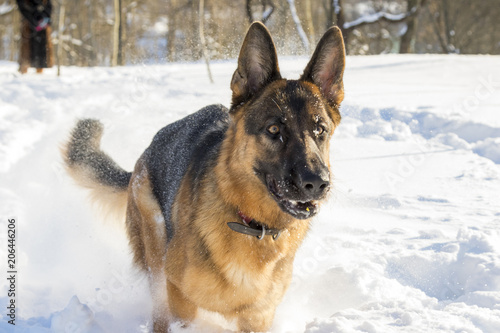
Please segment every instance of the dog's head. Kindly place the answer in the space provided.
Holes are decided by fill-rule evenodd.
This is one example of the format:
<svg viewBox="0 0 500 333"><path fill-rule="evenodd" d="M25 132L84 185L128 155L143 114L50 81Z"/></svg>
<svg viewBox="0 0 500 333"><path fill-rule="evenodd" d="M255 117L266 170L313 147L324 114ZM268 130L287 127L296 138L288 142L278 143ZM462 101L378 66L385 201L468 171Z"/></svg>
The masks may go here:
<svg viewBox="0 0 500 333"><path fill-rule="evenodd" d="M241 194L248 200L247 205L253 206L254 216L265 210L280 210L295 219L307 219L317 214L319 202L325 198L330 187L329 156L329 142L334 130L341 120L338 108L344 96L342 79L345 61L345 52L341 31L335 27L328 30L321 39L311 59L299 80L291 80L281 79L275 47L269 32L262 23L253 23L247 33L238 60L238 66L232 78L231 87L233 93L231 109L233 144L232 163L235 167L228 172L233 172L233 182L255 195Z"/></svg>

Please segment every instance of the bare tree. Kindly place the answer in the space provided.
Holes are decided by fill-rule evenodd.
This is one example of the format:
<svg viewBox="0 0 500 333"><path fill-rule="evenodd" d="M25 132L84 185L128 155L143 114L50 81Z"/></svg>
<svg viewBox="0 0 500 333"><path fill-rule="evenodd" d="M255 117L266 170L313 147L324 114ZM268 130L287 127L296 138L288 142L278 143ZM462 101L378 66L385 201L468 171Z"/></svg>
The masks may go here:
<svg viewBox="0 0 500 333"><path fill-rule="evenodd" d="M172 0L168 2L167 13L168 24L167 33L167 48L168 60L171 62L175 60L176 49L175 44L176 46L176 38L177 20L179 9L178 5L177 0Z"/></svg>
<svg viewBox="0 0 500 333"><path fill-rule="evenodd" d="M199 0L199 31L200 39L202 47L203 56L205 60L208 76L211 83L215 83L214 82L210 68L208 51L207 49L204 32L204 21L205 23L204 15L205 13L204 0Z"/></svg>
<svg viewBox="0 0 500 333"><path fill-rule="evenodd" d="M315 32L313 20L312 15L312 5L311 0L306 0L305 3L305 7L307 27L308 32L309 36L309 40L311 45L315 45L316 44L315 39Z"/></svg>
<svg viewBox="0 0 500 333"><path fill-rule="evenodd" d="M275 9L275 6L272 0L260 0L261 14L261 16L257 19L255 19L255 17L254 13L252 9L252 0L246 0L246 12L249 23L256 21L254 20L258 20L265 24L270 18L273 13Z"/></svg>
<svg viewBox="0 0 500 333"><path fill-rule="evenodd" d="M16 10L17 7L14 0L8 0L0 5L0 57L11 60L15 60L15 55L17 52L17 44L15 41L19 36L19 28L20 24L19 19L20 18ZM9 43L3 43L4 41Z"/></svg>
<svg viewBox="0 0 500 333"><path fill-rule="evenodd" d="M309 41L305 32L302 27L302 25L299 17L297 13L297 10L295 4L295 0L287 0L290 10L292 18L294 22L303 46L307 54L309 53Z"/></svg>
<svg viewBox="0 0 500 333"><path fill-rule="evenodd" d="M113 39L113 50L112 63L111 61L112 66L123 65L122 48L122 0L114 0L114 16Z"/></svg>
<svg viewBox="0 0 500 333"><path fill-rule="evenodd" d="M57 33L58 39L56 55L57 57L57 76L60 76L61 72L61 66L62 56L63 46L62 48L63 42L61 36L63 36L64 21L65 15L65 0L59 0L59 5L58 26Z"/></svg>
<svg viewBox="0 0 500 333"><path fill-rule="evenodd" d="M407 0L407 8L410 12L414 12L415 14L408 17L406 21L406 30L402 36L401 35L401 40L399 52L402 53L410 53L412 46L412 44L415 38L416 33L417 19L419 14L422 9L426 4L426 0Z"/></svg>

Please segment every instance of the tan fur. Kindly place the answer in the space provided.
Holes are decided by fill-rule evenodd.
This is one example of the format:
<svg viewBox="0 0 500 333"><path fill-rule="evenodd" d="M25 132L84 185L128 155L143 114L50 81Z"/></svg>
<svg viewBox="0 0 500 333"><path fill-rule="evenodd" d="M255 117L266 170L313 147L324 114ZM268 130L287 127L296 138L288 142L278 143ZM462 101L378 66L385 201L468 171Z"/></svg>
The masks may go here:
<svg viewBox="0 0 500 333"><path fill-rule="evenodd" d="M246 163L257 155L258 147L245 134L242 122L236 121L230 129L223 143L222 150L214 171L217 181L207 180L199 193L191 193L192 185L189 178L184 179L174 204L172 220L179 224L175 226L178 232L169 244L167 249L166 272L170 290L174 290L176 296L168 300L170 305L174 310L173 316L189 322L194 316L198 307L221 313L229 319L236 318L242 331L262 331L268 329L274 316L274 311L290 282L294 255L309 226L308 221L292 221L290 216L282 212L275 202L269 198L264 185L256 186L255 177L251 176L252 171ZM238 221L238 207L245 207L245 214L252 214L256 219L265 221L269 226L278 227L288 226L276 242L269 236L261 240L234 232L225 225L229 221ZM202 253L208 250L211 258L205 258Z"/></svg>
<svg viewBox="0 0 500 333"><path fill-rule="evenodd" d="M165 222L161 210L157 201L153 194L148 172L142 159L139 159L137 163L131 179L128 194L127 217L126 221L130 242L135 254L135 262L142 267L150 269L154 272L162 272L164 265L165 247L166 241Z"/></svg>
<svg viewBox="0 0 500 333"><path fill-rule="evenodd" d="M159 205L153 194L147 167L142 157L136 164L127 192L116 192L85 177L87 173L81 165L74 165L67 170L80 186L90 188L93 199L107 204L108 209L122 209L127 206L126 226L136 264L149 274L154 304L154 332L166 332L172 319L188 322L195 318L198 308L219 312L229 319L237 319L239 329L246 332L267 330L272 323L275 310L290 282L294 255L309 227L309 221L295 221L280 209L267 193L265 186L256 182L248 166L257 155L259 150L256 142L244 134L242 113L236 115L223 143L218 161L212 172L217 176L206 181L198 193L193 193L191 179L185 176L176 198L172 212L172 220L175 224L176 234L167 247L165 225ZM270 227L285 228L280 237L275 241L269 236L262 240L233 232L225 224L229 221L238 221L238 207L245 207L245 213L265 221ZM211 253L208 262L201 252L207 250ZM68 156L64 148L62 156Z"/></svg>
<svg viewBox="0 0 500 333"><path fill-rule="evenodd" d="M148 172L142 157L136 164L130 183L128 191L128 199L126 223L130 244L134 254L134 260L137 265L149 273L151 291L155 305L153 315L155 322L154 326L155 332L165 332L168 328L168 322L165 316L167 312L165 299L166 295L166 283L164 275L166 244L166 239L165 222L161 210L157 201L153 194Z"/></svg>
<svg viewBox="0 0 500 333"><path fill-rule="evenodd" d="M267 330L272 322L275 310L290 282L294 255L309 227L308 221L292 221L291 217L283 212L269 196L264 185L257 185L247 163L259 153L256 143L249 139L242 128L243 122L235 121L227 134L217 163L213 171L217 177L207 179L199 192L193 194L191 180L186 176L175 199L171 220L175 223L176 234L167 246L164 223L159 206L153 195L146 165L142 158L137 162L128 191L127 228L136 263L150 273L152 282L158 286L165 274L168 299L155 298L155 332L165 332L171 319L190 321L195 318L198 307L221 313L229 319L237 319L239 327L243 332ZM233 232L225 225L229 221L238 221L238 207L245 207L245 212L265 221L270 226L283 227L286 222L287 227L275 242L270 236L262 240ZM210 258L204 257L209 250ZM169 309L165 312L165 303Z"/></svg>

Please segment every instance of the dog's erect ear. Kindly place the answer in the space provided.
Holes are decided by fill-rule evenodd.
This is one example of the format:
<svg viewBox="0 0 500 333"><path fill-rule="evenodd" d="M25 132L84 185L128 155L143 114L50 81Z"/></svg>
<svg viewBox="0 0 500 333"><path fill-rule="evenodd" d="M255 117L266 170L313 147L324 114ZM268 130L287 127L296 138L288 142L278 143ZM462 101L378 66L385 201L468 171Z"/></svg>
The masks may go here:
<svg viewBox="0 0 500 333"><path fill-rule="evenodd" d="M232 97L232 106L238 105L248 100L269 83L273 81L281 78L278 65L276 50L273 41L267 28L261 22L255 22L250 26L243 43L238 60L238 66L233 75L231 83Z"/></svg>
<svg viewBox="0 0 500 333"><path fill-rule="evenodd" d="M343 75L345 64L345 50L341 30L337 27L332 27L325 33L319 42L313 55L310 61L306 67L300 80L311 82L318 86L328 101L334 105L339 106L344 97L343 80Z"/></svg>

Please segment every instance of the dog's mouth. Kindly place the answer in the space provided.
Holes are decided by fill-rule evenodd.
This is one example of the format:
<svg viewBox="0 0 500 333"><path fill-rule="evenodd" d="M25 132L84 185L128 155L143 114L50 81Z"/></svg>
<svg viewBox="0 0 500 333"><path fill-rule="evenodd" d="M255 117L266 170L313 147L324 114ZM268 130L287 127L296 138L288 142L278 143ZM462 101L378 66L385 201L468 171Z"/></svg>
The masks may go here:
<svg viewBox="0 0 500 333"><path fill-rule="evenodd" d="M294 200L287 198L286 191L281 187L276 179L272 175L268 174L266 176L266 184L269 192L278 204L281 209L292 216L297 219L307 219L312 217L317 214L319 205L318 206L318 201L314 200L306 201L298 200Z"/></svg>

